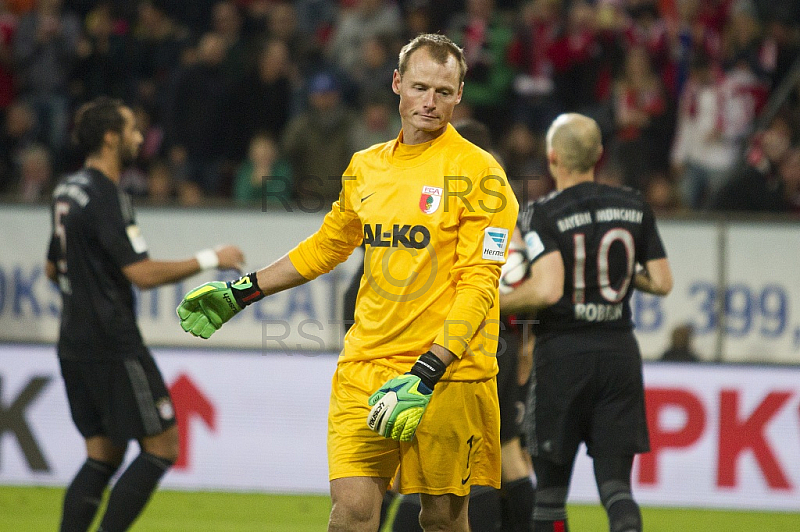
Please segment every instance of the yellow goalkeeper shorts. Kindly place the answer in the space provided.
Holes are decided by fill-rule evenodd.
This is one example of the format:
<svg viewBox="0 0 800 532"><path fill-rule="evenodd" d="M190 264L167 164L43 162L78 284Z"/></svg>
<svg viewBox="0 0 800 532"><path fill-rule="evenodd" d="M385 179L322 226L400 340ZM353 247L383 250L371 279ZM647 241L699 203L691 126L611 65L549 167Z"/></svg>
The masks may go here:
<svg viewBox="0 0 800 532"><path fill-rule="evenodd" d="M428 407L418 427L413 442L403 443L384 438L368 428L366 422L369 411L368 398L389 380L397 375L397 371L372 362L354 361L339 364L333 378L328 423L328 455L330 480L351 477L368 477L395 478L395 487L402 493L411 493L468 495L472 485L484 485L499 488L501 480L500 429L499 405L495 378L478 382L462 382L440 381L436 386Z"/></svg>

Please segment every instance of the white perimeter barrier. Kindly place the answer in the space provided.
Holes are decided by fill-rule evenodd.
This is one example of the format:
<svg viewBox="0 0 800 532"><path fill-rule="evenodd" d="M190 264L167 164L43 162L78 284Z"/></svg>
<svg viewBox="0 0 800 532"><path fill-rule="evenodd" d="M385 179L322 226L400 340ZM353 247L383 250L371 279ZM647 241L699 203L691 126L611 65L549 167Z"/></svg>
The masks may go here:
<svg viewBox="0 0 800 532"><path fill-rule="evenodd" d="M659 223L675 276L675 289L666 299L635 293L631 305L644 358L658 358L668 345L673 327L687 322L695 326L695 347L702 359L735 362L800 363L800 268L796 267L800 240L800 223L755 223L666 220ZM226 242L239 244L247 256L247 268L256 269L276 260L319 227L323 215L227 209L140 209L138 221L154 259L185 258L210 245ZM50 231L50 215L45 207L4 206L0 215L0 341L53 343L57 337L60 296L43 274L43 264ZM341 295L362 257L358 249L347 263L315 281L261 301L226 325L215 337L217 347L275 350L306 350L337 351L341 345ZM174 310L185 291L207 280L233 278L234 273L207 272L182 283L140 293L138 308L139 323L148 345L195 347L194 339L180 331ZM725 279L725 290L720 289L720 277Z"/></svg>
<svg viewBox="0 0 800 532"><path fill-rule="evenodd" d="M800 368L649 363L644 366L653 452L638 457L633 474L636 497L643 505L800 511ZM173 394L180 423L182 453L179 462L162 483L166 488L318 493L327 493L326 420L331 376L337 360L334 354L265 353L208 350L158 349L153 351ZM66 485L84 459L83 442L71 422L54 350L51 346L2 345L0 355L0 484L39 485ZM590 460L581 452L573 479L571 501L597 501ZM133 444L128 457L138 451Z"/></svg>

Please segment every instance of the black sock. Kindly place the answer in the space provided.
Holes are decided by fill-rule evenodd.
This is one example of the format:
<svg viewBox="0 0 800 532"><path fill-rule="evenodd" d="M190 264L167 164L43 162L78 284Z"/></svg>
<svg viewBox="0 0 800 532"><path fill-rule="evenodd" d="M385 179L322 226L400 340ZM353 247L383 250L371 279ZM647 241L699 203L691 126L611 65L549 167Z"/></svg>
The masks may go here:
<svg viewBox="0 0 800 532"><path fill-rule="evenodd" d="M519 479L503 483L503 511L502 520L504 532L530 532L532 516L534 504L534 488L531 480L528 476Z"/></svg>
<svg viewBox="0 0 800 532"><path fill-rule="evenodd" d="M486 486L478 486L472 488L470 495L468 512L470 528L473 532L495 532L500 530L501 522L501 503L499 490Z"/></svg>
<svg viewBox="0 0 800 532"><path fill-rule="evenodd" d="M170 461L142 451L139 456L131 463L116 483L110 494L107 508L98 532L115 532L127 530L143 510L162 477L172 465Z"/></svg>
<svg viewBox="0 0 800 532"><path fill-rule="evenodd" d="M65 493L62 518L60 532L85 532L91 524L101 502L104 490L117 468L110 464L87 458L80 470L76 474Z"/></svg>
<svg viewBox="0 0 800 532"><path fill-rule="evenodd" d="M631 499L624 499L614 503L608 508L607 512L611 532L642 532L642 522L641 513L637 503Z"/></svg>
<svg viewBox="0 0 800 532"><path fill-rule="evenodd" d="M566 520L550 521L546 521L534 520L532 528L533 532L569 532L569 528Z"/></svg>
<svg viewBox="0 0 800 532"><path fill-rule="evenodd" d="M419 517L421 509L421 503L418 493L411 495L403 495L395 515L392 525L392 532L423 532L419 522Z"/></svg>

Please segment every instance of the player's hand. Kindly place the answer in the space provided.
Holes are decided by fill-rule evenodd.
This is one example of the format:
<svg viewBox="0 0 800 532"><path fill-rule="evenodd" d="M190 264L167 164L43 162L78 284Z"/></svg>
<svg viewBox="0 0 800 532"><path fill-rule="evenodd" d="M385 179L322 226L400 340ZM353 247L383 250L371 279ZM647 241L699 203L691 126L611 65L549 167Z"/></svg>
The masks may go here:
<svg viewBox="0 0 800 532"><path fill-rule="evenodd" d="M369 398L369 404L372 408L368 416L367 423L370 429L387 438L399 441L407 442L411 441L431 398L433 391L422 382L419 376L411 374L405 374L390 380Z"/></svg>
<svg viewBox="0 0 800 532"><path fill-rule="evenodd" d="M176 311L180 319L183 330L201 338L207 339L223 325L247 305L265 297L250 279L256 280L256 273L251 273L231 282L225 282L215 281L206 283L197 287L186 294Z"/></svg>
<svg viewBox="0 0 800 532"><path fill-rule="evenodd" d="M221 270L232 269L242 273L242 267L245 261L244 253L237 246L229 245L224 245L214 249L217 255L219 261L218 268Z"/></svg>

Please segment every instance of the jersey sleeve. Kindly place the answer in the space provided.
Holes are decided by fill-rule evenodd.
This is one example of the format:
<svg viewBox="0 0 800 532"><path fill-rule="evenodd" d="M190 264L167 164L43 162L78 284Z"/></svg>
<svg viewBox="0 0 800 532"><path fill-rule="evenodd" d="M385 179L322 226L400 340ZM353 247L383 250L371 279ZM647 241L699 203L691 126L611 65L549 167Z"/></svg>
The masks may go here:
<svg viewBox="0 0 800 532"><path fill-rule="evenodd" d="M464 353L470 340L479 330L496 300L498 283L501 267L507 255L508 245L516 223L519 207L515 196L501 168L489 168L477 181L471 192L465 195L465 201L460 205L461 210L456 249L457 258L452 270L453 279L456 285L456 294L454 302L435 343L444 347L460 358Z"/></svg>
<svg viewBox="0 0 800 532"><path fill-rule="evenodd" d="M300 274L305 278L311 280L330 271L337 265L345 261L356 247L360 246L363 240L363 234L360 220L354 211L352 178L343 179L343 186L338 200L334 202L330 212L326 215L319 230L296 246L289 254L289 259ZM349 176L355 175L352 161L344 175Z"/></svg>
<svg viewBox="0 0 800 532"><path fill-rule="evenodd" d="M656 225L655 216L650 206L646 202L643 205L643 219L642 224L643 234L643 238L637 249L637 259L642 265L651 260L661 259L666 257L666 252Z"/></svg>
<svg viewBox="0 0 800 532"><path fill-rule="evenodd" d="M121 268L148 258L147 246L139 228L136 224L131 213L127 221L123 215L121 202L123 197L104 198L99 202L93 201L89 203L89 223L96 228L98 240L102 248L106 251L117 266Z"/></svg>
<svg viewBox="0 0 800 532"><path fill-rule="evenodd" d="M540 257L552 251L559 250L558 238L556 232L548 223L548 219L542 206L530 203L520 221L520 225L525 243L526 247L526 251L531 264L535 262Z"/></svg>

